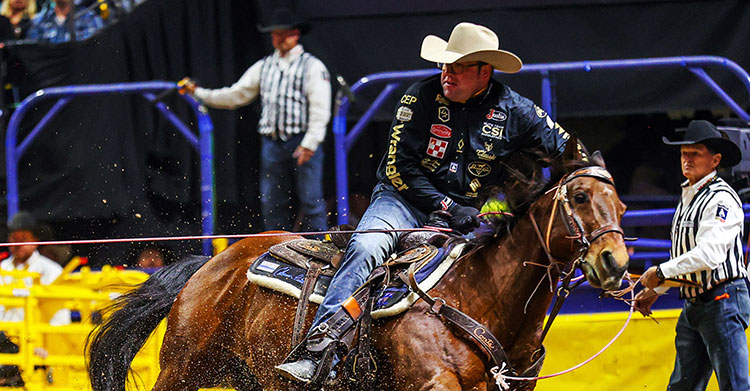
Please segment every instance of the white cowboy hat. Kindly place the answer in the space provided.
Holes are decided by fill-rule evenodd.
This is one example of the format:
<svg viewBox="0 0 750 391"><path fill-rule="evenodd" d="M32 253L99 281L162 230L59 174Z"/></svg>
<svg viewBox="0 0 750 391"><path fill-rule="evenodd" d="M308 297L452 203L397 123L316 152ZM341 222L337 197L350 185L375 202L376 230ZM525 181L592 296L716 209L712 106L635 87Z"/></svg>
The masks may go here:
<svg viewBox="0 0 750 391"><path fill-rule="evenodd" d="M432 35L425 37L422 44L420 55L423 59L433 62L450 64L456 62L479 61L492 65L495 69L505 73L516 73L522 68L522 61L513 53L499 49L499 39L493 31L486 27L466 22L461 22L454 28L447 42L439 37Z"/></svg>

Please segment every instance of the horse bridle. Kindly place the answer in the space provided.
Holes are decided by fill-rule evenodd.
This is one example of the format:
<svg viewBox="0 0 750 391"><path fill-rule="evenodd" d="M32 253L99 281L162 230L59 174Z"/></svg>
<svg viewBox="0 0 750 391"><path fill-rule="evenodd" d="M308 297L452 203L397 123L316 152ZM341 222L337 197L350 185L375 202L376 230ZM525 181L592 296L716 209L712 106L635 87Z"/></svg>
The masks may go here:
<svg viewBox="0 0 750 391"><path fill-rule="evenodd" d="M592 166L579 169L569 174L562 178L556 188L553 207L548 223L544 246L549 250L550 238L556 210L562 220L569 235L568 237L579 245L579 252L576 258L577 261L582 260L587 253L592 243L606 234L613 232L619 234L625 238L625 234L619 224L610 224L601 226L587 234L582 222L572 205L568 197L568 192L567 185L575 179L585 177L594 178L615 187L611 174L605 168L597 166Z"/></svg>
<svg viewBox="0 0 750 391"><path fill-rule="evenodd" d="M540 345L547 334L565 299L573 288L581 284L584 280L582 279L575 284L571 286L574 270L581 264L586 262L584 259L593 242L608 233L616 233L622 236L624 240L628 240L619 224L609 224L600 226L587 234L582 222L569 200L567 185L575 179L583 177L594 178L615 187L611 174L605 168L598 166L591 166L579 169L563 177L557 185L552 211L548 223L545 239L542 244L551 263L556 262L551 255L549 244L556 211L562 220L571 240L579 245L579 250L567 271L562 271L563 276L561 286L557 292L556 299L542 333ZM536 222L532 220L536 229Z"/></svg>

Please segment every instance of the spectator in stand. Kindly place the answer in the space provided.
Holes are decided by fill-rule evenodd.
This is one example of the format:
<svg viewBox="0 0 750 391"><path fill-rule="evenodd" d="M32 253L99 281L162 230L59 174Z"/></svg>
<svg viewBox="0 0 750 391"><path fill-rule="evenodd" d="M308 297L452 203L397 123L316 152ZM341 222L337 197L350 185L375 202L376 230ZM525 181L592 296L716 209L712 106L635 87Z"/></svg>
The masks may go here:
<svg viewBox="0 0 750 391"><path fill-rule="evenodd" d="M27 35L27 39L58 43L84 40L88 38L104 26L102 19L91 11L86 9L76 12L74 7L73 0L56 0L54 8L48 9L42 12L32 19L30 28Z"/></svg>
<svg viewBox="0 0 750 391"><path fill-rule="evenodd" d="M140 253L138 258L137 265L139 268L150 269L154 269L162 267L165 265L163 253L157 248L153 247L147 247Z"/></svg>
<svg viewBox="0 0 750 391"><path fill-rule="evenodd" d="M27 32L30 26L31 19L35 16L37 8L35 0L4 0L0 8L0 14L9 20L12 29L11 36L2 40L11 39L15 39L16 40L25 38Z"/></svg>
<svg viewBox="0 0 750 391"><path fill-rule="evenodd" d="M62 273L62 267L52 260L40 254L37 245L10 246L11 256L0 262L0 270L9 272L18 270L39 273L41 285L48 285L55 281ZM39 241L37 221L29 212L20 211L14 215L8 224L9 243L33 242ZM0 320L8 322L22 321L24 316L24 308L4 308L0 305ZM70 313L65 311L58 311L50 322L53 326L70 323ZM13 283L14 278L10 276L3 276L1 281L4 285ZM32 286L31 278L24 279L26 286Z"/></svg>
<svg viewBox="0 0 750 391"><path fill-rule="evenodd" d="M0 262L0 269L5 271L20 270L25 270L31 272L37 272L41 274L40 281L43 285L48 285L54 281L62 272L62 267L52 260L40 254L37 245L25 245L23 246L11 246L10 249L11 256ZM14 215L8 224L8 228L9 236L8 240L10 243L33 242L39 241L38 225L35 218L28 212L20 211Z"/></svg>

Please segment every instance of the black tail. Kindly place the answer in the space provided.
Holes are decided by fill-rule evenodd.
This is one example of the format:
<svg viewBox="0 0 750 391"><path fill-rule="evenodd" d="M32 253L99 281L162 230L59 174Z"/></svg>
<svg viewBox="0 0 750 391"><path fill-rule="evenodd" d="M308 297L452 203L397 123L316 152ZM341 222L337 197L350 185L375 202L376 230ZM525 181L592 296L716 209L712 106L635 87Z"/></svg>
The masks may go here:
<svg viewBox="0 0 750 391"><path fill-rule="evenodd" d="M204 256L190 256L182 261L163 268L155 273L135 289L115 299L113 303L104 310L104 314L112 314L102 324L91 332L86 341L88 356L87 367L93 391L124 391L131 363L137 353L163 318L167 316L176 297L192 275L211 258Z"/></svg>

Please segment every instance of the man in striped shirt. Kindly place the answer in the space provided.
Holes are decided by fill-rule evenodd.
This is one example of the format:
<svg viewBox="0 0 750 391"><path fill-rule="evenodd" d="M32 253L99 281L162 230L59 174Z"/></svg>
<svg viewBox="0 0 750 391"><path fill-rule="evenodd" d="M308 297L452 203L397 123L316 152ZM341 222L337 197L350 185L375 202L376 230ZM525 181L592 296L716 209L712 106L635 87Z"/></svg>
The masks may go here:
<svg viewBox="0 0 750 391"><path fill-rule="evenodd" d="M294 186L299 204L299 213L304 216L302 229L306 231L325 231L327 227L327 216L322 189L323 151L321 145L324 139L331 112L331 89L329 73L321 61L303 49L298 39L309 28L308 24L301 22L286 8L277 8L272 15L270 25L258 28L270 34L275 51L254 64L231 86L218 89L199 88L191 79L182 88L212 108L232 109L249 104L260 94L262 107L258 128L262 140L259 178L262 213L266 229L292 230L291 205Z"/></svg>
<svg viewBox="0 0 750 391"><path fill-rule="evenodd" d="M668 145L680 145L682 174L688 179L682 185L682 195L674 216L671 231L672 246L669 261L648 269L642 276L643 290L636 297L635 307L644 315L651 314L650 309L657 297L668 289L661 286L665 280L681 281L680 296L686 300L676 327L676 360L667 390L705 390L712 372L715 372L721 390L750 390L747 340L745 333L750 317L750 299L746 283L747 272L742 250L743 212L741 202L736 192L716 174L717 167L729 168L739 163L742 154L735 144L722 136L715 126L706 121L695 120L690 123L681 141L663 140Z"/></svg>

